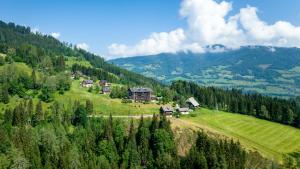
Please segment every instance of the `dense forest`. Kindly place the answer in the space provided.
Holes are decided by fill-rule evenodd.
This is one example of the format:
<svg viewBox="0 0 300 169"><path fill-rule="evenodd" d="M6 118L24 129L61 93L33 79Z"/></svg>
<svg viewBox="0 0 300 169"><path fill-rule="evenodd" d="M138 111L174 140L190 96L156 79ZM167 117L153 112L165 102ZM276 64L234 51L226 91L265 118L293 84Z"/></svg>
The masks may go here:
<svg viewBox="0 0 300 169"><path fill-rule="evenodd" d="M96 118L88 119L87 114L91 113L92 107L88 101L84 106L77 102L66 107L54 102L51 107L50 111L43 110L43 104L41 101L35 106L31 100L22 102L13 109L7 109L0 120L0 168L99 168L174 168L196 168L241 169L245 167L247 155L245 151L241 148L239 144L232 141L216 141L208 137L203 133L198 133L198 137L195 144L186 157L179 157L175 146L173 133L171 129L170 122L164 117L153 115L152 120L146 120L142 118L138 121L132 121L128 122L109 118Z"/></svg>
<svg viewBox="0 0 300 169"><path fill-rule="evenodd" d="M118 67L108 63L102 58L94 54L88 52L84 50L77 48L71 44L66 43L62 43L53 37L48 35L44 35L40 33L33 33L29 27L20 26L13 23L6 23L0 20L0 53L7 54L6 60L9 61L23 62L35 68L41 69L50 73L53 73L53 71L60 71L64 70L64 60L71 56L86 59L95 69L99 69L108 74L115 75L119 79L118 83L131 83L139 85L143 85L156 86L160 84L154 80ZM105 76L100 78L106 78Z"/></svg>
<svg viewBox="0 0 300 169"><path fill-rule="evenodd" d="M61 42L51 36L38 33L32 33L29 27L20 26L13 23L5 23L0 20L0 53L5 54L5 57L0 56L0 66L4 65L3 69L1 72L0 83L1 93L0 102L8 103L11 96L17 95L22 98L29 98L38 95L42 101L49 102L54 101L52 96L57 90L61 94L70 89L71 82L69 78L71 71L75 72L79 71L90 77L94 76L98 79L105 79L112 82L129 85L141 85L150 86L154 88L161 86L161 84L152 79L128 71L107 63L104 59L98 56L77 48L69 44ZM81 58L89 62L93 67L89 68L81 66L75 64L69 72L66 72L66 62L69 56ZM18 68L13 64L14 62L23 63L31 67L34 70L29 74ZM28 95L29 90L34 91Z"/></svg>
<svg viewBox="0 0 300 169"><path fill-rule="evenodd" d="M174 100L180 103L184 104L184 99L188 96L193 96L200 102L201 106L235 113L245 114L272 121L290 125L300 128L300 108L298 99L291 99L289 100L276 98L265 96L258 94L246 94L242 93L242 91L234 89L230 90L225 90L213 87L205 87L197 85L196 83L183 81L177 81L172 83L171 88L173 90L177 93L174 97Z"/></svg>

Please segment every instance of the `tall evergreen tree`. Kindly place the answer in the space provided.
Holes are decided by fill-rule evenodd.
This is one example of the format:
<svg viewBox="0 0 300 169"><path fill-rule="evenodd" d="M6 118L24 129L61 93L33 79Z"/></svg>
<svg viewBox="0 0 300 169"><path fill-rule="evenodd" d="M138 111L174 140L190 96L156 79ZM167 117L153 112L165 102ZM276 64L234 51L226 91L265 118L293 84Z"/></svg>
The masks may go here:
<svg viewBox="0 0 300 169"><path fill-rule="evenodd" d="M10 103L9 102L9 95L8 88L5 86L4 86L0 89L2 90L1 95L1 101L6 104Z"/></svg>
<svg viewBox="0 0 300 169"><path fill-rule="evenodd" d="M86 110L87 114L91 115L92 113L93 115L93 110L94 112L93 107L93 102L90 100L86 100Z"/></svg>

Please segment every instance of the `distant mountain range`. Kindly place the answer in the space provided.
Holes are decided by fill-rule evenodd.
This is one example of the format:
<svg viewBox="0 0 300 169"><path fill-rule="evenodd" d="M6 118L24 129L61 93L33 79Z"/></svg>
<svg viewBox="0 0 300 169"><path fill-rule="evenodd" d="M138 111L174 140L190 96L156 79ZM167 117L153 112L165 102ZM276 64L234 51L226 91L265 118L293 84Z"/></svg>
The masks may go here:
<svg viewBox="0 0 300 169"><path fill-rule="evenodd" d="M256 92L269 95L276 96L291 97L300 95L300 48L286 48L259 46L247 46L233 50L227 49L220 45L218 46L212 46L210 51L202 54L186 53L182 53L172 54L166 53L148 56L140 56L110 60L109 62L132 71L154 78L166 83L170 83L171 81L180 79L193 81L208 86L217 86L227 88L237 88L252 92ZM225 49L224 51L219 49Z"/></svg>

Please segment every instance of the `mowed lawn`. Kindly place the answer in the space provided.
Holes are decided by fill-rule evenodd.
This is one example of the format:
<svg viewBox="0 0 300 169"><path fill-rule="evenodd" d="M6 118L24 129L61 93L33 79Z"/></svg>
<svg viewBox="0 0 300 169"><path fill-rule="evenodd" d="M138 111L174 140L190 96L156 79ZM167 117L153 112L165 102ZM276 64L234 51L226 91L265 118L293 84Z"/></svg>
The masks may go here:
<svg viewBox="0 0 300 169"><path fill-rule="evenodd" d="M281 155L296 152L300 152L300 129L294 128L289 126L263 120L259 119L249 116L236 114L210 110L202 108L200 110L196 111L197 115L196 117L182 117L181 119L191 125L202 128L209 131L224 135L230 138L237 139L241 142L241 144L247 148L252 150L256 150L266 157L270 159L281 161L283 156Z"/></svg>
<svg viewBox="0 0 300 169"><path fill-rule="evenodd" d="M80 102L84 104L87 99L91 100L93 103L95 115L109 115L110 113L113 115L136 115L160 113L159 112L160 105L159 105L155 103L146 104L140 103L121 103L121 99L112 99L108 96L110 95L97 94L94 92L92 93L88 92L88 88L81 87L79 82L81 81L77 80L72 82L72 86L70 90L63 95L56 94L55 99L59 102L64 104L67 105L74 102L75 100L79 100Z"/></svg>

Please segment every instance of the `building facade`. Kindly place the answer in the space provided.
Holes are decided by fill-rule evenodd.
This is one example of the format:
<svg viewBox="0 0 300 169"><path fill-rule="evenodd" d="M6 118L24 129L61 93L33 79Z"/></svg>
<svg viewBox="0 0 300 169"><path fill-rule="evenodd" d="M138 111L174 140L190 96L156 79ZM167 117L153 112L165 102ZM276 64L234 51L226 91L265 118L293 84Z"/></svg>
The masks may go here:
<svg viewBox="0 0 300 169"><path fill-rule="evenodd" d="M139 87L135 87L133 88L129 88L128 91L128 97L136 102L152 101L151 100L153 92L150 88Z"/></svg>

